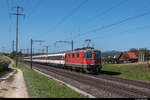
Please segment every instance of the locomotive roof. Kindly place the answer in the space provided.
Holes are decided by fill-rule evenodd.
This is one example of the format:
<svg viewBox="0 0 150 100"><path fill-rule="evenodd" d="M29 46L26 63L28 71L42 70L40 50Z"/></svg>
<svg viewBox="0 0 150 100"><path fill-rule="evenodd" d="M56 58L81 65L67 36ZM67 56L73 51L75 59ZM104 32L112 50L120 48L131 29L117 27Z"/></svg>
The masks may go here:
<svg viewBox="0 0 150 100"><path fill-rule="evenodd" d="M101 51L99 50L93 49L89 49L85 48L87 49L84 49L80 48L82 49L78 48L80 49L76 49L73 51L67 51L70 52L83 52L92 51L90 50L95 51Z"/></svg>

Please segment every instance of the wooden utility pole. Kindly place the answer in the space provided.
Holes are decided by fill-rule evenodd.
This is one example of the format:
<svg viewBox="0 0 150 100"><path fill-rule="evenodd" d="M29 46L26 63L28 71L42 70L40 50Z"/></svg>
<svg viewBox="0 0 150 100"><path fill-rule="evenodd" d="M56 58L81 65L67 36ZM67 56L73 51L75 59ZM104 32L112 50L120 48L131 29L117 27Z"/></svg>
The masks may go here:
<svg viewBox="0 0 150 100"><path fill-rule="evenodd" d="M32 48L33 40L31 38L31 70L32 68Z"/></svg>
<svg viewBox="0 0 150 100"><path fill-rule="evenodd" d="M14 52L14 39L12 42L12 52Z"/></svg>
<svg viewBox="0 0 150 100"><path fill-rule="evenodd" d="M29 55L29 48L27 48L27 55Z"/></svg>
<svg viewBox="0 0 150 100"><path fill-rule="evenodd" d="M11 15L15 15L16 17L16 68L18 64L18 22L19 16L24 16L24 14L20 14L19 11L21 9L23 13L23 8L19 6L15 6L17 7L12 7L17 9L17 12L16 13L12 13Z"/></svg>

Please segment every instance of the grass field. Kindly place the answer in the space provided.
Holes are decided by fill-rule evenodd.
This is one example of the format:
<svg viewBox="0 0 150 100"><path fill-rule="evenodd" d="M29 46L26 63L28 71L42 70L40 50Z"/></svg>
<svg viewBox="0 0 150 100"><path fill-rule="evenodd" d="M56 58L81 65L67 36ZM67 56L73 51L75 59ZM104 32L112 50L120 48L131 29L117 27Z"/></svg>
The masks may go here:
<svg viewBox="0 0 150 100"><path fill-rule="evenodd" d="M150 81L150 68L146 65L148 64L138 64L132 65L134 64L130 65L131 64L127 65L123 65L125 64L120 65L114 64L106 64L104 65L103 66L103 71L107 74L120 77L131 79L135 80Z"/></svg>
<svg viewBox="0 0 150 100"><path fill-rule="evenodd" d="M87 98L87 96L83 96L83 95L76 92L69 88L63 84L53 80L34 71L28 68L23 65L19 64L19 67L18 68L22 70L24 74L24 77L28 91L30 97L35 98Z"/></svg>

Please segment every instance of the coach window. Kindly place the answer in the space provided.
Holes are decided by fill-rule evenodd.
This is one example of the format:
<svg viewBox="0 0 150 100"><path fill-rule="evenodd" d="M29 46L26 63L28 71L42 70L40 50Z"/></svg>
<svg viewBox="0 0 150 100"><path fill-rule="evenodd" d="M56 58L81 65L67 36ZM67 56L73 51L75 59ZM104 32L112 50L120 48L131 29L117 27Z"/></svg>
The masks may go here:
<svg viewBox="0 0 150 100"><path fill-rule="evenodd" d="M72 58L76 57L75 56L74 52L72 55Z"/></svg>
<svg viewBox="0 0 150 100"><path fill-rule="evenodd" d="M77 53L77 58L79 58L79 53Z"/></svg>

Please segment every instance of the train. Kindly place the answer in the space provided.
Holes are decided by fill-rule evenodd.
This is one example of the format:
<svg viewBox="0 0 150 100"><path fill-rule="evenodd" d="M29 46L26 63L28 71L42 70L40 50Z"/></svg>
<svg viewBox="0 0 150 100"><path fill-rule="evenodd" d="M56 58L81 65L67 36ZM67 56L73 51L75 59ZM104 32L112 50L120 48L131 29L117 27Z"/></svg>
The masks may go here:
<svg viewBox="0 0 150 100"><path fill-rule="evenodd" d="M73 70L75 69L76 71L80 71L88 73L98 73L100 72L102 68L101 57L101 51L99 50L97 50L93 48L78 48L80 49L76 49L72 51L69 51L54 53L42 55L37 55L32 57L32 62L35 63L45 64L56 67L60 67L60 68ZM31 61L31 57L24 57L24 61L29 62Z"/></svg>

